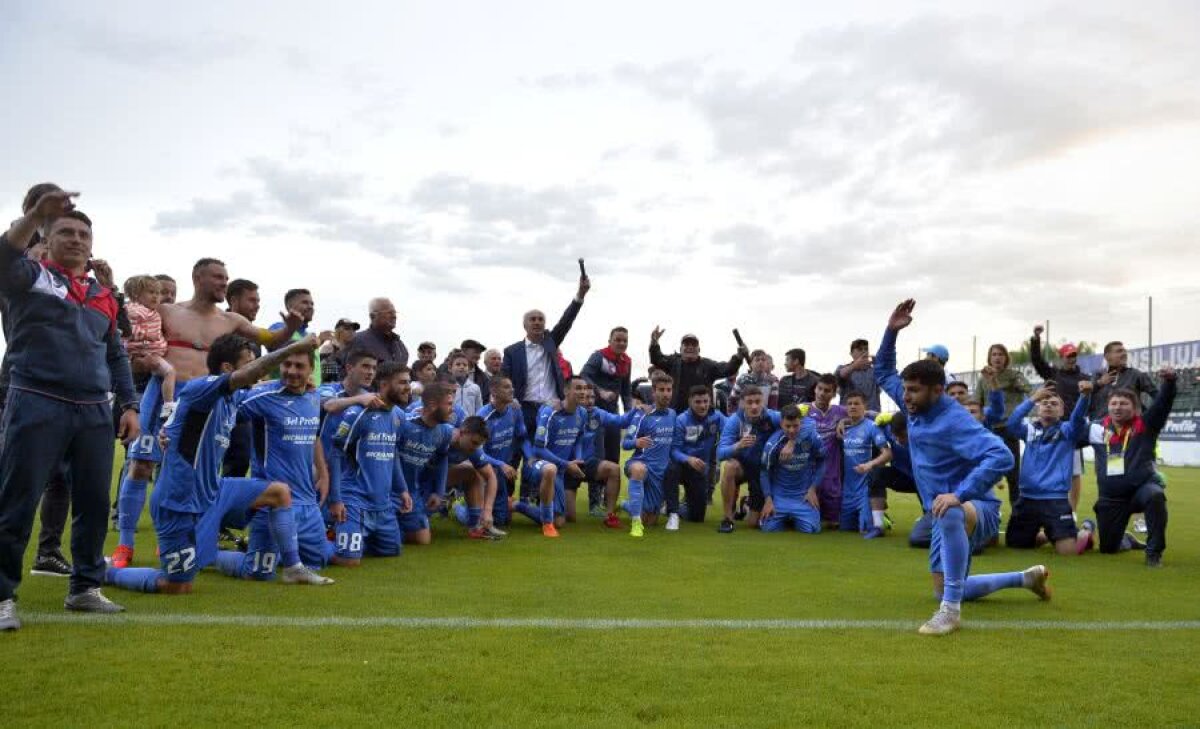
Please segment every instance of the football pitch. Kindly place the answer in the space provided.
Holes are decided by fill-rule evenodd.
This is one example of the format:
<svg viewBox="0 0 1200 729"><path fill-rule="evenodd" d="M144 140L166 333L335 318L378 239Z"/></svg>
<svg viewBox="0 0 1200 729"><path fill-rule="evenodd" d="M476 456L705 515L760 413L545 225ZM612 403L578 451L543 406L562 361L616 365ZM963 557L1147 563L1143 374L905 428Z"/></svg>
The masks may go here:
<svg viewBox="0 0 1200 729"><path fill-rule="evenodd" d="M585 516L553 542L520 516L505 541L472 543L452 522L434 520L435 544L353 569L329 568L338 584L323 588L240 582L206 570L191 596L142 595L106 589L129 612L117 617L79 616L62 611L65 579L27 576L20 589L21 632L0 636L5 678L0 687L5 726L183 726L228 724L347 726L381 723L418 727L521 726L795 727L1198 726L1200 664L1200 470L1166 469L1171 525L1162 569L1145 569L1140 553L1061 559L1046 547L1034 553L996 548L973 561L972 572L1008 571L1043 562L1051 568L1054 600L1043 604L1026 590L1006 590L964 607L964 629L946 639L922 638L915 630L935 609L924 551L907 547L906 533L919 512L914 496L893 496L890 511L896 526L886 539L865 542L857 534L759 534L741 526L732 536L715 532L719 511L710 510L708 523L670 533L652 527L640 542ZM154 531L146 516L139 531L136 566L154 566ZM1080 516L1090 515L1096 486L1087 480Z"/></svg>

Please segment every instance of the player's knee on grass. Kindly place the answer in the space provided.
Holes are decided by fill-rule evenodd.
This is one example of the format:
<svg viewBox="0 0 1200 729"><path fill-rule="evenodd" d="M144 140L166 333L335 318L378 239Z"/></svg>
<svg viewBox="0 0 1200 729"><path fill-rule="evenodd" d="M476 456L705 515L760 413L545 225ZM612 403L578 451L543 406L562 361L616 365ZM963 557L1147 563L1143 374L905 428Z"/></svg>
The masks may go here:
<svg viewBox="0 0 1200 729"><path fill-rule="evenodd" d="M432 532L428 529L424 529L418 531L406 533L403 539L405 544L424 546L432 543Z"/></svg>
<svg viewBox="0 0 1200 729"><path fill-rule="evenodd" d="M337 566L348 567L352 568L360 566L362 561L361 559L340 557L335 555L330 558L330 564Z"/></svg>
<svg viewBox="0 0 1200 729"><path fill-rule="evenodd" d="M159 594L181 595L184 594L190 594L194 585L190 582L183 583L171 582L162 577L156 582Z"/></svg>
<svg viewBox="0 0 1200 729"><path fill-rule="evenodd" d="M1077 549L1077 539L1060 539L1054 543L1054 547L1057 554L1061 556L1075 556L1078 554Z"/></svg>

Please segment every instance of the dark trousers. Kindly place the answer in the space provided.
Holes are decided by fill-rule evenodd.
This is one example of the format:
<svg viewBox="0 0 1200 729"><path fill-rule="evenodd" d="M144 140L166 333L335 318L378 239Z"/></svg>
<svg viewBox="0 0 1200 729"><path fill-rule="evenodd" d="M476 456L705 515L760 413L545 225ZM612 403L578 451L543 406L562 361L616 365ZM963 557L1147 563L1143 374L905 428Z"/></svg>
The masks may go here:
<svg viewBox="0 0 1200 729"><path fill-rule="evenodd" d="M1008 488L1008 494L1010 506L1013 506L1020 497L1020 485L1019 487L1021 458L1020 449L1020 440L1004 437L1004 443L1009 449L1013 456L1014 462L1014 466L1005 476Z"/></svg>
<svg viewBox="0 0 1200 729"><path fill-rule="evenodd" d="M918 494L917 486L911 477L898 468L890 466L872 470L868 477L868 492L869 498L881 498L886 499L888 490L904 493ZM930 512L925 511L920 519L914 523L909 536L909 545L916 548L928 548L930 544L932 535L933 519Z"/></svg>
<svg viewBox="0 0 1200 729"><path fill-rule="evenodd" d="M537 432L537 418L541 405L540 403L521 401L522 414L527 433L527 437L532 442ZM520 493L521 498L530 498L538 493L538 483L527 484L522 469Z"/></svg>
<svg viewBox="0 0 1200 729"><path fill-rule="evenodd" d="M62 539L70 509L70 484L66 464L60 464L46 485L42 496L40 512L40 528L37 553L39 557L61 554Z"/></svg>
<svg viewBox="0 0 1200 729"><path fill-rule="evenodd" d="M251 456L253 449L253 439L252 426L249 420L239 419L230 433L230 442L223 461L222 476L239 478L246 476L249 471Z"/></svg>
<svg viewBox="0 0 1200 729"><path fill-rule="evenodd" d="M106 533L114 437L110 406L106 403L79 405L12 388L8 393L3 422L5 446L0 456L0 601L12 598L21 579L24 553L30 539L35 512L47 482L62 461L67 463L73 511L71 550L74 564L69 586L72 594L100 586L105 572L103 547Z"/></svg>
<svg viewBox="0 0 1200 729"><path fill-rule="evenodd" d="M1099 532L1099 548L1102 553L1115 553L1119 551L1131 514L1140 512L1144 513L1147 527L1146 553L1161 554L1166 548L1165 533L1168 519L1165 492L1157 480L1151 480L1139 487L1130 497L1114 498L1101 495L1094 506Z"/></svg>
<svg viewBox="0 0 1200 729"><path fill-rule="evenodd" d="M694 471L689 465L672 464L668 469L663 479L664 496L668 513L680 513L679 487L683 485L686 504L686 514L680 515L689 522L702 523L705 518L708 499L708 474ZM710 464L708 472L714 470L716 464Z"/></svg>

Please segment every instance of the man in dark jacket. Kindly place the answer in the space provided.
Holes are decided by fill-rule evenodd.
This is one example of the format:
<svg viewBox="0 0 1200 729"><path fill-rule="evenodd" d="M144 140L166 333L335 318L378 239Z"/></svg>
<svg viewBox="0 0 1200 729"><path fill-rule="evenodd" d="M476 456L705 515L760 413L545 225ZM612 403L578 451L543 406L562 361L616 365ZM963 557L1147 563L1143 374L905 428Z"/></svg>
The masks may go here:
<svg viewBox="0 0 1200 729"><path fill-rule="evenodd" d="M1146 407L1149 398L1157 397L1158 388L1148 374L1135 368L1128 366L1128 352L1122 342L1114 341L1105 345L1103 352L1106 368L1094 378L1095 393L1093 397L1090 415L1090 419L1094 421L1106 416L1109 399L1112 393L1120 389L1130 390L1137 393L1140 407Z"/></svg>
<svg viewBox="0 0 1200 729"><path fill-rule="evenodd" d="M1155 469L1155 451L1159 434L1166 423L1176 394L1176 373L1168 366L1160 372L1162 387L1152 404L1142 416L1139 395L1130 389L1116 389L1110 393L1106 417L1090 426L1088 441L1094 449L1099 496L1095 505L1101 553L1121 552L1126 527L1132 513L1141 512L1145 514L1148 536L1145 549L1146 566L1160 567L1162 554L1166 547L1165 536L1167 513L1165 493Z"/></svg>
<svg viewBox="0 0 1200 729"><path fill-rule="evenodd" d="M1057 349L1062 363L1057 366L1049 364L1043 355L1040 337L1044 330L1044 326L1036 325L1030 343L1030 355L1032 366L1048 385L1052 385L1064 404L1064 412L1071 413L1079 396L1079 382L1088 378L1077 365L1078 349L1075 344L1067 343ZM1073 510L1077 509L1080 493L1083 462L1081 451L1076 450L1073 463L1071 488L1067 497Z"/></svg>
<svg viewBox="0 0 1200 729"><path fill-rule="evenodd" d="M616 327L611 331L608 346L593 353L582 368L581 375L596 390L596 406L610 413L619 414L623 410L627 412L632 408L631 359L626 353L628 345L628 330L624 327ZM605 429L605 460L620 464L620 427L612 426Z"/></svg>
<svg viewBox="0 0 1200 729"><path fill-rule="evenodd" d="M14 600L39 498L51 472L67 459L74 517L70 541L74 565L65 607L73 610L110 613L123 610L100 593L105 570L103 547L106 531L114 433L109 391L115 391L115 405L123 410L118 437L131 440L139 434L137 406L127 357L117 327L118 305L109 290L85 273L92 253L91 221L72 205L72 192L49 191L0 238L0 291L7 300L10 335L9 345L10 385L6 410L5 448L0 453L0 630L19 629ZM45 230L49 248L48 260L37 263L24 256L29 241L39 228Z"/></svg>
<svg viewBox="0 0 1200 729"><path fill-rule="evenodd" d="M539 407L553 400L563 399L565 381L558 363L559 348L569 332L590 288L590 279L581 275L576 295L559 320L550 331L546 331L546 316L541 310L532 310L525 313L523 320L526 338L505 347L501 371L512 380L515 401L520 402L528 433L535 434Z"/></svg>
<svg viewBox="0 0 1200 729"><path fill-rule="evenodd" d="M649 351L651 363L666 372L675 381L671 406L677 412L682 412L688 407L687 395L695 385L702 385L711 391L714 382L736 374L742 362L750 356L747 348L741 346L727 362L717 362L700 356L700 344L697 336L693 334L686 334L681 338L680 353L664 356L658 341L665 331L657 326L652 333Z"/></svg>

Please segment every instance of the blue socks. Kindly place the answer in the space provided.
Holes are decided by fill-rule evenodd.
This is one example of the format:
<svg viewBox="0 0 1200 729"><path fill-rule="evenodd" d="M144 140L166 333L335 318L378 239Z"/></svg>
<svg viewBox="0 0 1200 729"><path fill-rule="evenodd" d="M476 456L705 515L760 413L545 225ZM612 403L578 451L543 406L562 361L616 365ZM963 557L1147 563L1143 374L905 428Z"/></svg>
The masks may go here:
<svg viewBox="0 0 1200 729"><path fill-rule="evenodd" d="M147 480L136 480L126 476L120 486L118 501L118 525L120 532L119 544L130 548L134 546L136 528L146 501L147 485Z"/></svg>
<svg viewBox="0 0 1200 729"><path fill-rule="evenodd" d="M628 512L632 518L641 518L644 495L644 488L643 481L634 479L629 479L628 484Z"/></svg>
<svg viewBox="0 0 1200 729"><path fill-rule="evenodd" d="M965 584L964 599L969 601L979 599L1000 589L1024 587L1023 572L1000 573L977 575L968 577Z"/></svg>
<svg viewBox="0 0 1200 729"><path fill-rule="evenodd" d="M228 577L241 578L244 576L243 571L243 567L245 555L239 551L222 550L218 552L215 565L220 572Z"/></svg>
<svg viewBox="0 0 1200 729"><path fill-rule="evenodd" d="M479 526L482 512L481 508L467 506L467 513L468 517L467 526L472 529Z"/></svg>
<svg viewBox="0 0 1200 729"><path fill-rule="evenodd" d="M541 504L539 508L539 514L542 525L549 524L553 524L554 520L554 512L552 504Z"/></svg>
<svg viewBox="0 0 1200 729"><path fill-rule="evenodd" d="M461 524L465 526L469 526L470 518L467 507L463 504L455 504L453 509L454 518Z"/></svg>
<svg viewBox="0 0 1200 729"><path fill-rule="evenodd" d="M540 508L526 501L516 501L513 506L514 511L525 516L537 524L543 524Z"/></svg>
<svg viewBox="0 0 1200 729"><path fill-rule="evenodd" d="M268 515L269 529L281 555L282 567L291 567L300 563L297 530L292 509L288 507L279 508L269 508Z"/></svg>
<svg viewBox="0 0 1200 729"><path fill-rule="evenodd" d="M105 583L126 590L147 593L156 593L158 589L157 582L161 574L160 570L153 568L119 568L107 567L105 575Z"/></svg>
<svg viewBox="0 0 1200 729"><path fill-rule="evenodd" d="M957 607L964 598L964 585L970 557L970 546L965 524L965 511L960 507L952 507L936 521L941 531L941 554L944 582L943 603L949 603L951 607Z"/></svg>

